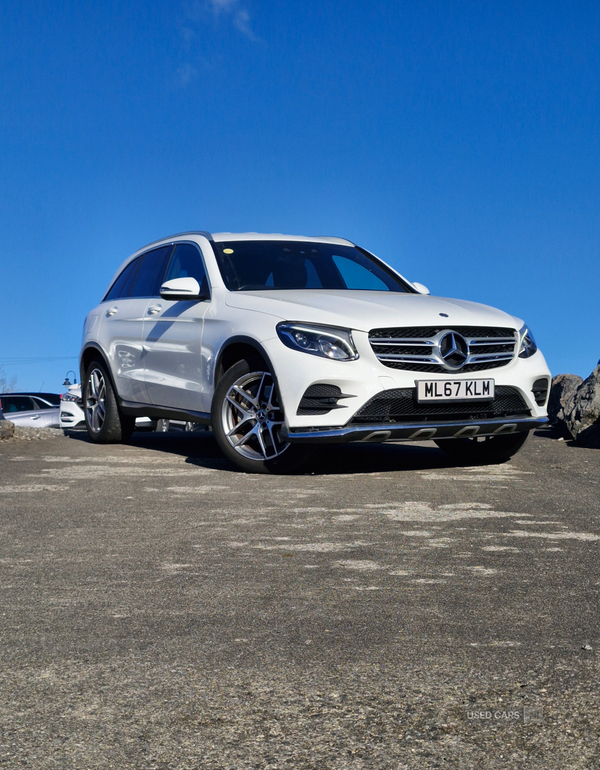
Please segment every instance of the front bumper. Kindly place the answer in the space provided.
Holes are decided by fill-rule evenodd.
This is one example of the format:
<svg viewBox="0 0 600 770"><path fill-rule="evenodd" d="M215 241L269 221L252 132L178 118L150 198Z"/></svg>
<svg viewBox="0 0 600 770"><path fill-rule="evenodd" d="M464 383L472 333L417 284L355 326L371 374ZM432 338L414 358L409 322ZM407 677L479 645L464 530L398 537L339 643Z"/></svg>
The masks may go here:
<svg viewBox="0 0 600 770"><path fill-rule="evenodd" d="M450 438L471 438L477 436L498 436L518 432L528 431L544 426L548 421L548 417L517 417L513 419L507 417L502 419L482 420L465 423L465 421L430 423L388 423L349 425L332 428L288 429L284 427L281 434L283 440L299 444L324 444L358 442L376 443L392 440L402 440L413 441Z"/></svg>
<svg viewBox="0 0 600 770"><path fill-rule="evenodd" d="M70 401L61 402L60 417L60 427L66 429L84 426L85 424L85 416L81 406L76 402Z"/></svg>
<svg viewBox="0 0 600 770"><path fill-rule="evenodd" d="M395 390L416 389L416 381L425 379L432 380L493 378L497 390L508 388L518 391L524 402L526 414L518 414L510 406L503 414L486 416L486 420L492 418L512 423L518 415L520 425L525 417L544 421L547 415L546 406L536 402L532 388L537 380L545 377L550 379L550 372L540 351L527 359L514 358L508 365L467 375L461 374L429 374L421 372L398 370L384 366L374 355L366 333L353 331L353 338L360 355L359 359L350 362L329 360L289 349L276 338L263 343L270 361L275 363L275 374L286 417L285 430L291 440L301 440L291 437L310 436L314 433L325 436L329 431L336 435L343 429L345 435L364 433L365 425L375 424L377 430L391 431L396 435L408 424L408 438L413 432L409 429L415 423L420 423L408 414L405 419L381 420L379 414L357 425L354 418L375 398ZM343 396L331 410L315 410L303 409L303 399L309 387L325 384L339 388ZM418 428L460 421L460 427L480 425L483 418L478 407L473 405L473 416L467 419L465 414L433 419L425 425L418 424Z"/></svg>

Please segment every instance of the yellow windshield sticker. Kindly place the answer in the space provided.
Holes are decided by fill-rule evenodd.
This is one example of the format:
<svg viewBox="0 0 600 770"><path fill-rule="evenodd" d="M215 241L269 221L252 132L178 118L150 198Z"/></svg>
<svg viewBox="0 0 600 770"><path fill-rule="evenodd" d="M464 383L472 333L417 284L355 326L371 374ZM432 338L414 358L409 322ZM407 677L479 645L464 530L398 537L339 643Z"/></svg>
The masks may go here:
<svg viewBox="0 0 600 770"><path fill-rule="evenodd" d="M228 254L232 254L234 253L233 249L229 248L227 248L223 250L223 253Z"/></svg>

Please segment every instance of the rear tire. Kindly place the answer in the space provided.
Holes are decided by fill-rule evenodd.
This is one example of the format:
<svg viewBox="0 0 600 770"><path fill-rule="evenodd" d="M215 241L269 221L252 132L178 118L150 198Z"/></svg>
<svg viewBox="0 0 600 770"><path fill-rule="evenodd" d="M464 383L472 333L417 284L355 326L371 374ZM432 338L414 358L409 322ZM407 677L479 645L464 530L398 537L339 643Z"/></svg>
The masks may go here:
<svg viewBox="0 0 600 770"><path fill-rule="evenodd" d="M126 416L120 412L113 387L105 365L97 360L93 360L85 373L82 389L82 396L86 427L90 439L96 443L118 443L127 441L131 436L135 427L135 417Z"/></svg>
<svg viewBox="0 0 600 770"><path fill-rule="evenodd" d="M309 457L308 448L293 446L283 440L280 435L284 422L284 412L279 400L273 375L262 360L240 360L227 370L217 385L213 399L211 418L214 437L225 456L246 472L257 473L288 473L299 470Z"/></svg>
<svg viewBox="0 0 600 770"><path fill-rule="evenodd" d="M503 436L497 436L435 440L436 445L453 458L461 463L473 465L500 464L507 461L511 458L523 447L529 436L529 432L519 432Z"/></svg>

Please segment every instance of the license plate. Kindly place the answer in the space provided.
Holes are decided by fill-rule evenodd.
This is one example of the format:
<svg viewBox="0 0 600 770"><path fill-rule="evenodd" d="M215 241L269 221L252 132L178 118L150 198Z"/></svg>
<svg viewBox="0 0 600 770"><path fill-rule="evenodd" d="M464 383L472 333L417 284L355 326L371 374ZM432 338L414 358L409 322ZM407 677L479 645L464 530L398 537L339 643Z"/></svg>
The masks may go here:
<svg viewBox="0 0 600 770"><path fill-rule="evenodd" d="M417 401L422 402L459 400L460 401L481 401L494 399L495 383L494 379L474 379L472 380L443 380L417 381Z"/></svg>

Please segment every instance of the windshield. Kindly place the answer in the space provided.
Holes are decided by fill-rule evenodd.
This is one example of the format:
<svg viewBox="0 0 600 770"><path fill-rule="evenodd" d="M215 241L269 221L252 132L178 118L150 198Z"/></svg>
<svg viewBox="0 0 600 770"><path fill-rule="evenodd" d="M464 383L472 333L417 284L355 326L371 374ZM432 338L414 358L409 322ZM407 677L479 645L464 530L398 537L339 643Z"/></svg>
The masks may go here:
<svg viewBox="0 0 600 770"><path fill-rule="evenodd" d="M372 256L358 247L311 242L266 240L268 241L243 241L213 242L212 244L225 285L231 291L312 289L388 291L410 293L412 289Z"/></svg>

